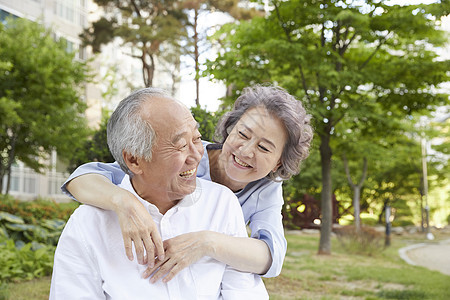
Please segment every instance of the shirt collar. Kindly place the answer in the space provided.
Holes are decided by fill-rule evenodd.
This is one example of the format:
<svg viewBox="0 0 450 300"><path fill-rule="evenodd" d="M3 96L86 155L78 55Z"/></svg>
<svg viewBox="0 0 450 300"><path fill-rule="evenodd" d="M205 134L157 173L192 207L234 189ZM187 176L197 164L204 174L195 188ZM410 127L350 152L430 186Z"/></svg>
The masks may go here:
<svg viewBox="0 0 450 300"><path fill-rule="evenodd" d="M201 181L196 177L196 188L193 193L186 196L181 200L173 207L169 211L175 208L188 207L193 205L200 200L202 193L202 188ZM155 210L159 212L158 208L156 206L140 197L135 191L131 183L131 179L129 175L125 175L120 185L119 186L131 192L144 206L148 210Z"/></svg>

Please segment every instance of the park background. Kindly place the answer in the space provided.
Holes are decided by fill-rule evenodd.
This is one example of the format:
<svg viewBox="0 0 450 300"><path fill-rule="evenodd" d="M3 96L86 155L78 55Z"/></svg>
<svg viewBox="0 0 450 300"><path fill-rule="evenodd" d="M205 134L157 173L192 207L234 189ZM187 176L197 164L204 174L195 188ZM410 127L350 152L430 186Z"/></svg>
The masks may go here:
<svg viewBox="0 0 450 300"><path fill-rule="evenodd" d="M164 1L105 1L38 1L1 1L0 62L1 189L0 220L1 290L5 299L22 297L13 293L22 292L24 299L46 297L55 245L66 220L77 205L61 194L58 188L70 170L87 161L112 161L106 145L105 122L118 101L134 89L146 86L163 87L188 105L198 121L205 140L214 140L214 127L223 112L229 109L244 87L257 83L276 83L296 96L313 116L315 136L310 156L302 166L301 173L285 183L283 216L288 235L288 252L282 276L266 280L272 299L444 299L450 292L448 276L409 265L398 258L397 249L412 243L426 241L426 237L439 241L449 237L450 208L449 157L449 1ZM385 247L385 226L392 226L391 247ZM39 296L29 296L33 290L43 290Z"/></svg>

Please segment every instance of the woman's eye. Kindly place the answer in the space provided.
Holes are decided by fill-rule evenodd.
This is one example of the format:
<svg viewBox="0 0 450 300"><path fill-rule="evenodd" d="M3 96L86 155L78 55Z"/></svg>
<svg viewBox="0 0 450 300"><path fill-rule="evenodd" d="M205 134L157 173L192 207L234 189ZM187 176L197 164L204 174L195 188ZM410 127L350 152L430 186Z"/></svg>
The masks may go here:
<svg viewBox="0 0 450 300"><path fill-rule="evenodd" d="M248 139L248 136L243 133L242 131L238 131L239 135L244 138L247 139Z"/></svg>
<svg viewBox="0 0 450 300"><path fill-rule="evenodd" d="M261 145L259 145L259 148L263 150L265 152L269 152L269 150L265 147Z"/></svg>

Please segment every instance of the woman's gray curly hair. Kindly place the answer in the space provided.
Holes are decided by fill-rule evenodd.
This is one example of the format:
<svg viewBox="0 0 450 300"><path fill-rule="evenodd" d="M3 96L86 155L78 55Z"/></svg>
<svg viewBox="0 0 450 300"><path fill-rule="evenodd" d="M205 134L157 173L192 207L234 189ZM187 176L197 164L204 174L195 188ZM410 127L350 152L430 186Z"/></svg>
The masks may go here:
<svg viewBox="0 0 450 300"><path fill-rule="evenodd" d="M277 117L285 126L288 137L281 156L281 166L274 172L268 174L269 179L276 181L289 179L292 176L299 173L300 169L300 163L307 158L309 154L309 150L313 136L313 130L310 124L311 117L306 111L300 101L280 87L274 86L269 86L255 85L255 86L244 88L242 93L235 102L233 109L222 117L216 130L216 135L222 143L224 143L232 129L247 110L258 106L263 107L273 116Z"/></svg>

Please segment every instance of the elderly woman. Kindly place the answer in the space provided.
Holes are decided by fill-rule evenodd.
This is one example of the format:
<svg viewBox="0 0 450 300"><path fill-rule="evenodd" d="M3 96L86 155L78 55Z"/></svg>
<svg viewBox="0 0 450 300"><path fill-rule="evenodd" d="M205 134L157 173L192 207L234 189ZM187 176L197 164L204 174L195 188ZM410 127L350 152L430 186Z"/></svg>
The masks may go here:
<svg viewBox="0 0 450 300"><path fill-rule="evenodd" d="M164 282L172 279L179 271L204 256L212 257L241 271L256 273L268 277L278 276L281 271L287 245L282 224L281 208L283 204L282 189L282 182L298 172L300 163L308 156L313 133L310 123L310 117L298 100L279 87L260 85L244 89L242 94L236 101L232 110L223 116L217 130L218 135L222 137L222 142L218 144L204 143L205 151L197 171L197 177L207 179L224 185L231 189L239 199L245 219L251 231L251 238L240 238L227 236L219 233L206 231L188 233L162 242L155 225L149 214L132 194L115 186L120 183L124 175L118 164L90 163L80 166L70 177L64 186L78 201L116 212L120 222L128 259L133 260L132 247L133 242L138 260L142 265L148 263L149 267L143 276L148 277L153 274L151 281L154 282L163 277Z"/></svg>

